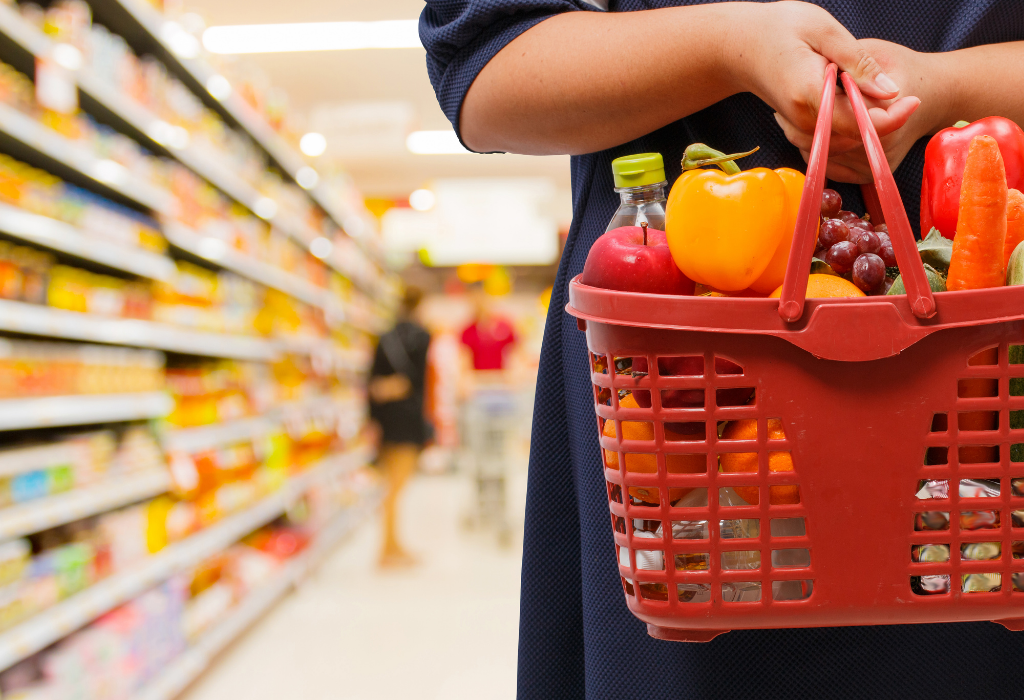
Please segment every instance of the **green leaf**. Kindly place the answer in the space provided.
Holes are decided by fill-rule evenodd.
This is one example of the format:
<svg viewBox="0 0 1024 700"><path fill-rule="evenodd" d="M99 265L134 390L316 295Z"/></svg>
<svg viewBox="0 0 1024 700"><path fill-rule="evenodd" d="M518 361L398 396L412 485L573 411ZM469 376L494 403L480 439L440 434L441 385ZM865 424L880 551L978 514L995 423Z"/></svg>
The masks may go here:
<svg viewBox="0 0 1024 700"><path fill-rule="evenodd" d="M834 270L824 261L815 257L811 262L810 274L825 274L837 276Z"/></svg>
<svg viewBox="0 0 1024 700"><path fill-rule="evenodd" d="M922 261L944 275L948 273L949 264L953 245L951 240L944 237L934 226L927 236L917 244Z"/></svg>

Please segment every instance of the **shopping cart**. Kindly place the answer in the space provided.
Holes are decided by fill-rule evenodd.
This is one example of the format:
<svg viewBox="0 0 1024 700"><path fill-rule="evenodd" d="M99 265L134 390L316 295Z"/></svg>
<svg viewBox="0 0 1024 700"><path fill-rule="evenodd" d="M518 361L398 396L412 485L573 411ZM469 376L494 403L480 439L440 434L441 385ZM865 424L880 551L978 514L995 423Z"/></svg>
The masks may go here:
<svg viewBox="0 0 1024 700"><path fill-rule="evenodd" d="M476 387L463 408L462 431L464 458L474 482L474 503L466 518L466 525L473 528L482 527L494 530L502 547L511 545L511 528L507 511L507 483L510 466L509 454L518 428L516 396L511 389L503 385L485 385Z"/></svg>
<svg viewBox="0 0 1024 700"><path fill-rule="evenodd" d="M854 299L803 300L814 245L835 93L836 67L828 71L782 299L674 297L607 291L571 281L568 309L586 333L617 560L628 607L656 638L703 642L731 629L776 628L994 620L1013 630L1024 630L1024 461L1024 430L1011 429L1011 413L1024 410L1024 396L1010 395L1010 378L1024 376L1024 364L1012 364L1008 346L1024 343L1024 286L931 294L896 187L856 84L841 75L864 139L877 190L908 294ZM685 408L665 408L663 392L682 390L705 399ZM653 440L623 439L623 421L646 422ZM654 455L658 472L629 471L627 455ZM720 455L758 465L755 471L719 472ZM719 426L746 419L757 427L734 441ZM625 392L650 391L650 408L623 407ZM992 430L963 430L979 415L991 418ZM771 471L773 458L789 454L793 470ZM604 433L607 421L615 421L614 437Z"/></svg>

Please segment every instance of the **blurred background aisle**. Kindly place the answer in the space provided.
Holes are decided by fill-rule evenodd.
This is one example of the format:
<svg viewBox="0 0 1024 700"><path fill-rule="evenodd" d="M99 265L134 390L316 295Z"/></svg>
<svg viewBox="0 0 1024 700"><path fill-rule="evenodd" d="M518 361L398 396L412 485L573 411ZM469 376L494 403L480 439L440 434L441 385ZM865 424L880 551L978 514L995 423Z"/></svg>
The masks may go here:
<svg viewBox="0 0 1024 700"><path fill-rule="evenodd" d="M515 686L519 573L530 420L545 313L571 214L568 159L472 154L463 149L434 98L416 28L422 1L0 0L0 699L5 700L169 700L173 698L512 698ZM391 538L384 514L394 511L400 525Z"/></svg>
<svg viewBox="0 0 1024 700"><path fill-rule="evenodd" d="M292 595L262 621L207 674L184 700L217 700L230 697L264 700L292 697L308 700L511 700L515 697L521 536L513 548L497 549L491 537L466 531L458 518L471 494L471 481L452 475L419 478L409 487L405 534L410 547L425 560L422 566L409 571L380 573L372 565L380 534L378 526L363 529ZM517 465L510 483L511 510L521 513L525 495L525 465ZM522 519L518 517L513 527L521 534Z"/></svg>

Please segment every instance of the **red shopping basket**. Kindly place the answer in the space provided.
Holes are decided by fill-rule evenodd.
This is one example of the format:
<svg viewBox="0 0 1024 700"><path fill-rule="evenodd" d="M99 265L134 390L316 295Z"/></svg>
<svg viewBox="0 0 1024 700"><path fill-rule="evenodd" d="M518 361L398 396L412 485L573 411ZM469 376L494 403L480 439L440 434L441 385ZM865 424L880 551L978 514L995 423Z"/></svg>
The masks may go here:
<svg viewBox="0 0 1024 700"><path fill-rule="evenodd" d="M731 629L776 628L994 620L1013 630L1024 629L1024 430L1011 430L1011 417L1024 416L1024 396L1010 396L1011 378L1024 378L1024 364L1011 364L1009 345L1024 344L1024 286L931 294L895 184L857 88L847 75L841 76L862 132L878 193L908 292L907 296L803 300L815 237L835 92L836 68L829 68L782 299L678 297L607 291L571 281L568 309L586 335L617 559L628 606L655 638L703 642ZM720 464L746 464L750 469L720 470Z"/></svg>

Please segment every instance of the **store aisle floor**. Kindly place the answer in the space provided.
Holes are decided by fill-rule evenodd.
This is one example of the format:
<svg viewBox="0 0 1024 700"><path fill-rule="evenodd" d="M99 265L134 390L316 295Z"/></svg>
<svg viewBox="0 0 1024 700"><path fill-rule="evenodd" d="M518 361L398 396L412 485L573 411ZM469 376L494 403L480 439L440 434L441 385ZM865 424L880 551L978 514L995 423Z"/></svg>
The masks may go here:
<svg viewBox="0 0 1024 700"><path fill-rule="evenodd" d="M494 537L482 532L466 532L461 526L462 516L471 499L470 481L462 476L419 477L409 485L402 524L409 547L424 559L420 566L410 571L379 573L374 566L380 531L377 523L365 525L292 594L221 657L185 698L189 700L282 700L512 700L515 696L522 520L525 491L525 470L517 470L510 482L510 508L515 526L514 549L499 550Z"/></svg>

